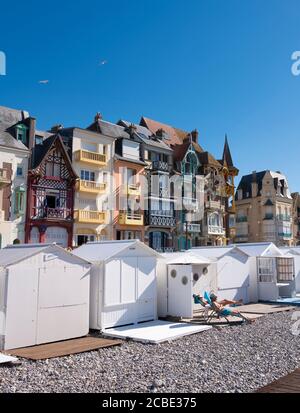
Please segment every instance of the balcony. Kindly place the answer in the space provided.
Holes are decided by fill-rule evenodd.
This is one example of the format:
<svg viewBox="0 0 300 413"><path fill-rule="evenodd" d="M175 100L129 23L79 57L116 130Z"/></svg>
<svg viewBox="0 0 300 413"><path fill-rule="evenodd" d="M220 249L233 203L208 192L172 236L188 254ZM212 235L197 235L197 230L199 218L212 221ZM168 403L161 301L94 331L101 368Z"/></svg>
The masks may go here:
<svg viewBox="0 0 300 413"><path fill-rule="evenodd" d="M58 208L60 207L54 208L45 207L41 207L39 208L35 208L34 213L33 219L45 219L66 220L71 220L72 218L72 213L71 209L67 208Z"/></svg>
<svg viewBox="0 0 300 413"><path fill-rule="evenodd" d="M85 210L75 210L74 213L75 221L78 223L83 223L100 224L104 224L106 220L106 213L104 212Z"/></svg>
<svg viewBox="0 0 300 413"><path fill-rule="evenodd" d="M168 162L160 161L153 161L152 164L152 171L156 171L169 172L170 170L170 168Z"/></svg>
<svg viewBox="0 0 300 413"><path fill-rule="evenodd" d="M279 221L290 222L291 220L291 216L287 215L279 214L277 216L277 221Z"/></svg>
<svg viewBox="0 0 300 413"><path fill-rule="evenodd" d="M123 212L125 213L119 213L119 216L118 220L119 224L124 225L129 225L138 226L143 225L144 221L143 219L143 215L139 213Z"/></svg>
<svg viewBox="0 0 300 413"><path fill-rule="evenodd" d="M292 233L285 233L279 232L278 234L279 238L287 239L291 239L292 237Z"/></svg>
<svg viewBox="0 0 300 413"><path fill-rule="evenodd" d="M200 224L188 223L184 223L182 226L182 230L183 232L196 233L200 233L201 231L201 226Z"/></svg>
<svg viewBox="0 0 300 413"><path fill-rule="evenodd" d="M174 213L173 211L163 210L151 210L146 213L146 225L162 227L175 227L176 225L176 220L174 217Z"/></svg>
<svg viewBox="0 0 300 413"><path fill-rule="evenodd" d="M225 229L223 227L212 225L208 225L208 234L213 235L225 235Z"/></svg>
<svg viewBox="0 0 300 413"><path fill-rule="evenodd" d="M84 163L96 166L106 166L107 164L107 159L105 154L102 154L85 150L79 150L74 153L74 159L75 161Z"/></svg>
<svg viewBox="0 0 300 413"><path fill-rule="evenodd" d="M129 184L125 186L125 191L127 195L139 196L141 195L141 191L140 186L139 184Z"/></svg>
<svg viewBox="0 0 300 413"><path fill-rule="evenodd" d="M78 188L79 192L94 193L96 194L103 193L106 191L106 183L98 183L93 181L81 180L79 182L79 186Z"/></svg>
<svg viewBox="0 0 300 413"><path fill-rule="evenodd" d="M0 169L0 189L10 184L11 182L10 178L9 177L9 171L7 169L1 168Z"/></svg>
<svg viewBox="0 0 300 413"><path fill-rule="evenodd" d="M205 203L205 208L211 210L218 210L225 211L225 206L220 204L222 203L219 201L208 201L206 202Z"/></svg>

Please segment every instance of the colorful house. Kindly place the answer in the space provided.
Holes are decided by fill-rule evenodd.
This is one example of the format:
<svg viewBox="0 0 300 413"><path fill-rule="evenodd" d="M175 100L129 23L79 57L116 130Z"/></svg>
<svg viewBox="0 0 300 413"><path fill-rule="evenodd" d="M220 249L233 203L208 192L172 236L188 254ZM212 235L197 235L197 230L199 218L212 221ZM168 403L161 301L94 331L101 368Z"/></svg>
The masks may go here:
<svg viewBox="0 0 300 413"><path fill-rule="evenodd" d="M34 146L32 150L31 165L28 174L28 189L26 219L25 240L26 243L46 243L55 242L64 247L72 247L73 236L74 202L75 187L77 176L73 168L69 157L60 135L56 134L49 137Z"/></svg>
<svg viewBox="0 0 300 413"><path fill-rule="evenodd" d="M119 136L115 142L114 169L114 178L116 206L114 213L113 228L113 239L120 240L137 239L144 241L145 228L144 223L143 199L145 187L144 169L147 165L143 157L141 140L138 136L134 124L127 127L119 126Z"/></svg>
<svg viewBox="0 0 300 413"><path fill-rule="evenodd" d="M28 146L30 127L30 118L27 112L12 109L4 107L0 107L0 249L9 244L20 242L24 242L25 230L25 215L27 187L27 176L29 153Z"/></svg>
<svg viewBox="0 0 300 413"><path fill-rule="evenodd" d="M153 134L148 128L138 125L134 125L136 131L135 134L140 141L142 149L141 153L146 164L144 171L144 175L146 179L147 189L144 193L144 205L145 243L155 250L160 252L173 251L176 226L174 190L171 194L171 186L170 182L171 172L173 168L173 151L165 141L166 135ZM119 121L118 124L126 127L130 127L130 123L125 121Z"/></svg>
<svg viewBox="0 0 300 413"><path fill-rule="evenodd" d="M112 239L112 225L114 205L113 192L113 156L115 135L118 128L116 125L102 120L101 115L97 114L93 123L86 129L76 127L68 128L62 128L58 131L63 137L65 143L68 147L71 155L72 163L74 169L79 178L76 187L74 206L75 213L73 246L79 246L89 241L109 240Z"/></svg>

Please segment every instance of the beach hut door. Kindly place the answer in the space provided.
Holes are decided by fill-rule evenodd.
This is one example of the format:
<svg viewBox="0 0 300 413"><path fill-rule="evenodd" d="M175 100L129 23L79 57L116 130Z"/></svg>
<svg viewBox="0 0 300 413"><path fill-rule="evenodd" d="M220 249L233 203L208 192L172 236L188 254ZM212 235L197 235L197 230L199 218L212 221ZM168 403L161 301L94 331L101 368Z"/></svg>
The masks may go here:
<svg viewBox="0 0 300 413"><path fill-rule="evenodd" d="M168 265L168 315L176 317L180 317L193 318L193 300L192 296L193 292L192 275L192 270L190 265Z"/></svg>

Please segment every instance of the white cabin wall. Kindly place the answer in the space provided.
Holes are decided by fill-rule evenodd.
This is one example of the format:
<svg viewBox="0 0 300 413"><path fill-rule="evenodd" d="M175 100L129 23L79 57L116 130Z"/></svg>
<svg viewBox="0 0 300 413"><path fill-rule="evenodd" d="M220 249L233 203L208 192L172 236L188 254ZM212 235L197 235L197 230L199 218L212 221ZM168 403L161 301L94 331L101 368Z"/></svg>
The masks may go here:
<svg viewBox="0 0 300 413"><path fill-rule="evenodd" d="M295 279L296 293L300 293L300 255L296 255L294 256L295 272Z"/></svg>
<svg viewBox="0 0 300 413"><path fill-rule="evenodd" d="M0 349L3 348L4 344L5 325L5 321L6 311L5 313L6 307L6 295L7 283L6 285L7 276L6 278L7 273L6 269L2 268L0 271Z"/></svg>
<svg viewBox="0 0 300 413"><path fill-rule="evenodd" d="M217 291L217 265L218 264L214 263L209 265L204 264L198 265L192 265L192 271L194 276L195 273L199 274L200 277L198 281L193 281L193 294L197 294L201 293L202 297L205 291L209 292L213 292L216 293ZM207 274L203 274L204 267L205 268L207 268Z"/></svg>
<svg viewBox="0 0 300 413"><path fill-rule="evenodd" d="M167 315L167 267L166 260L162 259L158 259L157 266L157 311L158 317L166 317Z"/></svg>
<svg viewBox="0 0 300 413"><path fill-rule="evenodd" d="M101 293L102 295L102 289L99 288L100 282L102 278L103 265L99 264L94 264L91 269L90 284L90 310L89 323L90 329L94 329L96 330L101 328L101 326L98 322L98 319L101 320L102 298Z"/></svg>
<svg viewBox="0 0 300 413"><path fill-rule="evenodd" d="M249 283L249 302L253 303L257 303L259 298L258 295L258 283L257 264L257 258L255 257L249 257L248 261L249 263L250 285Z"/></svg>
<svg viewBox="0 0 300 413"><path fill-rule="evenodd" d="M259 300L264 301L275 301L279 299L279 290L276 284L276 283L265 282L261 282L259 283L258 284L258 296Z"/></svg>

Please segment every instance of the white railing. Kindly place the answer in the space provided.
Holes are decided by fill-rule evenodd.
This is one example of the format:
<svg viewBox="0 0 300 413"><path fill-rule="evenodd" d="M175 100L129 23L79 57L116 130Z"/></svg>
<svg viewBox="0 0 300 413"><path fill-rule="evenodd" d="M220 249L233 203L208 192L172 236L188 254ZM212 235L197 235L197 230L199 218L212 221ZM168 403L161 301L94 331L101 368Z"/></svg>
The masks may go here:
<svg viewBox="0 0 300 413"><path fill-rule="evenodd" d="M214 234L221 235L225 234L225 229L223 227L211 225L208 225L208 234Z"/></svg>
<svg viewBox="0 0 300 413"><path fill-rule="evenodd" d="M187 229L188 232L200 232L201 230L201 225L199 224L195 224L189 223L191 224L184 223L183 226L183 230L185 233Z"/></svg>

